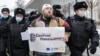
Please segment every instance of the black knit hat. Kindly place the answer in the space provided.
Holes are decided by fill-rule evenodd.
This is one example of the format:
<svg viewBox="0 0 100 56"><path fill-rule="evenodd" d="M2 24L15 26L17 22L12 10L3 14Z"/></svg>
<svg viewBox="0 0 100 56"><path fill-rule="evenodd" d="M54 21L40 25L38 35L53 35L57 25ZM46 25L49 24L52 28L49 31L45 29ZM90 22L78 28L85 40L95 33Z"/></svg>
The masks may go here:
<svg viewBox="0 0 100 56"><path fill-rule="evenodd" d="M3 8L1 12L4 13L2 12L7 11L9 14L10 12L9 8Z"/></svg>
<svg viewBox="0 0 100 56"><path fill-rule="evenodd" d="M81 8L86 8L87 10L88 6L87 3L84 1L80 2L77 2L74 6L74 10L77 10Z"/></svg>
<svg viewBox="0 0 100 56"><path fill-rule="evenodd" d="M33 14L39 15L37 14L40 12L37 11L34 11L30 12L31 17Z"/></svg>
<svg viewBox="0 0 100 56"><path fill-rule="evenodd" d="M53 5L53 9L56 10L57 9L61 9L61 5Z"/></svg>
<svg viewBox="0 0 100 56"><path fill-rule="evenodd" d="M25 10L21 8L16 8L14 12L14 15L19 14L23 14L21 15L25 16Z"/></svg>

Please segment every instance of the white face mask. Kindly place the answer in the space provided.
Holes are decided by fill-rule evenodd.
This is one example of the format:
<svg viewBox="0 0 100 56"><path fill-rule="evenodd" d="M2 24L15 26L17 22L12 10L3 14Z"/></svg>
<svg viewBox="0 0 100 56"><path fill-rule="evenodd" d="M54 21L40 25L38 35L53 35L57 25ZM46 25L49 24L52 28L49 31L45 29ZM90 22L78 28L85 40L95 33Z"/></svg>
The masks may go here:
<svg viewBox="0 0 100 56"><path fill-rule="evenodd" d="M8 16L3 15L1 16L5 19L9 17Z"/></svg>
<svg viewBox="0 0 100 56"><path fill-rule="evenodd" d="M3 18L8 18L8 16L3 16Z"/></svg>
<svg viewBox="0 0 100 56"><path fill-rule="evenodd" d="M80 17L84 17L86 13L85 11L79 11L78 14Z"/></svg>
<svg viewBox="0 0 100 56"><path fill-rule="evenodd" d="M23 21L22 20L22 18L20 17L16 17L16 21L19 22Z"/></svg>

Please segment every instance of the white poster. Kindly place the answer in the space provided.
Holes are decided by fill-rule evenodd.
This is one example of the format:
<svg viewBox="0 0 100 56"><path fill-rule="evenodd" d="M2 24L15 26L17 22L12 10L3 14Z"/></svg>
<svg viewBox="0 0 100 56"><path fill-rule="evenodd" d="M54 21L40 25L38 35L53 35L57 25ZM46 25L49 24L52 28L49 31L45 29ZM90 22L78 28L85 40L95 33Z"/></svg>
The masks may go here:
<svg viewBox="0 0 100 56"><path fill-rule="evenodd" d="M66 45L64 41L63 40L63 36L64 38L65 31L64 27L31 27L27 29L29 30L28 31L30 35L29 44L30 51L42 52L43 53L48 53L61 52L65 52L65 47Z"/></svg>
<svg viewBox="0 0 100 56"><path fill-rule="evenodd" d="M26 32L21 32L21 36L23 41L25 40L29 40L30 38L30 33L29 35L28 31L24 31Z"/></svg>
<svg viewBox="0 0 100 56"><path fill-rule="evenodd" d="M65 33L65 29L62 27L34 27L36 28L32 27L34 28L28 28L28 31L30 35L29 45L30 49L30 51L34 51L46 53L60 52L65 52L65 45L66 45L64 41L61 39L63 38Z"/></svg>

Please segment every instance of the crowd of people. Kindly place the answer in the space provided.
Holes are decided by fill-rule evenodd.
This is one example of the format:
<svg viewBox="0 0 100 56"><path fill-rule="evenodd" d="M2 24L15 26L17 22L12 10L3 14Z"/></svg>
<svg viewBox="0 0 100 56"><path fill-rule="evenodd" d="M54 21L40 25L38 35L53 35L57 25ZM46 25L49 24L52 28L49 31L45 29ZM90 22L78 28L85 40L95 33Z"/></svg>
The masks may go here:
<svg viewBox="0 0 100 56"><path fill-rule="evenodd" d="M30 15L26 17L25 10L21 8L17 8L14 10L14 14L13 18L10 14L10 12L9 8L3 8L1 11L2 14L0 18L0 56L7 56L7 53L10 56L29 56L29 47L28 42L27 40L23 41L21 37L21 32L25 32L26 31L28 27L64 27L65 29L65 37L63 37L63 41L69 46L69 49L71 53L70 56L82 56L83 53L86 48L88 48L89 41L91 44L89 49L91 54L95 54L97 46L99 46L99 36L97 31L96 30L96 26L93 20L91 19L87 19L89 18L85 17L85 13L88 8L88 4L87 6L86 2L82 1L80 2L78 2L73 6L75 14L74 16L70 16L67 18L62 14L62 10L61 5L53 5L53 6L49 4L45 4L42 6L41 13L37 11L34 11L30 12ZM62 53L43 53L34 51L33 54L33 56L62 56Z"/></svg>

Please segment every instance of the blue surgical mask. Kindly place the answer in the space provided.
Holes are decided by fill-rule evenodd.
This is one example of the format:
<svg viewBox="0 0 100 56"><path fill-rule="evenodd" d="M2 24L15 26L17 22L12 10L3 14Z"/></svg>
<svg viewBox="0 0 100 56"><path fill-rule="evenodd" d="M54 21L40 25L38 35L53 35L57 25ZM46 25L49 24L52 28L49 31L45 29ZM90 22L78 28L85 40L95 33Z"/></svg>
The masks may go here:
<svg viewBox="0 0 100 56"><path fill-rule="evenodd" d="M16 17L16 21L19 22L21 22L23 18L19 17Z"/></svg>

